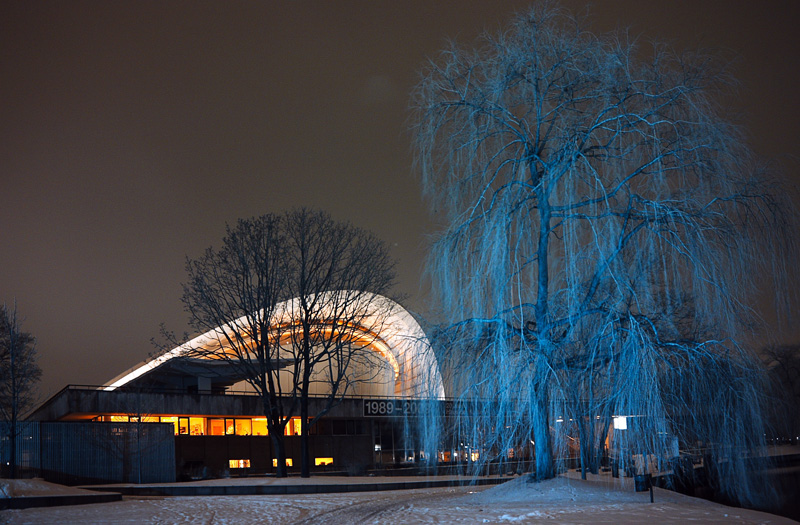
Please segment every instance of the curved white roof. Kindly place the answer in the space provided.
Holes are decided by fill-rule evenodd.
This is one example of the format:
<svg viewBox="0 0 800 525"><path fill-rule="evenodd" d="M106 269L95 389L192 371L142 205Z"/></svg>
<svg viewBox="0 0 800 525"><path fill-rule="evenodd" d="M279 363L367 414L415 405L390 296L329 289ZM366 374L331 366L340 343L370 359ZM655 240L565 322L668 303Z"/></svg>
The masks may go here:
<svg viewBox="0 0 800 525"><path fill-rule="evenodd" d="M348 304L359 313L351 318L345 312L327 317L339 319L346 318L358 323L358 329L370 335L370 347L384 357L394 369L395 375L394 395L401 398L423 398L444 399L444 389L437 362L426 335L412 315L399 304L385 297L375 294L360 292L339 291L322 294L320 303L335 305ZM247 317L243 316L225 326L213 329L149 361L144 362L121 374L104 385L105 390L113 390L129 383L173 359L181 357L199 348L219 348L225 332L239 326L247 326ZM294 322L296 316L292 313L298 311L299 298L278 304L274 317L276 325ZM354 294L345 301L327 300L334 294ZM326 316L324 311L319 317L324 320Z"/></svg>

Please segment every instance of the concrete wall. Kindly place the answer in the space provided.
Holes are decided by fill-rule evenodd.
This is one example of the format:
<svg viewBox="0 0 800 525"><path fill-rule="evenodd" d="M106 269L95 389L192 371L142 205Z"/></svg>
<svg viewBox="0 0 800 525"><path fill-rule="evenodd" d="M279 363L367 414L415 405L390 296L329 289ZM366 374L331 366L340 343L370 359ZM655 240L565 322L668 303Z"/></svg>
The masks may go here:
<svg viewBox="0 0 800 525"><path fill-rule="evenodd" d="M176 464L178 479L182 480L243 475L273 473L277 470L273 467L274 450L271 438L263 436L176 436ZM309 455L312 462L312 472L337 471L345 471L352 474L361 474L371 466L373 454L373 444L371 435L356 435L326 436L310 435L309 440ZM285 436L286 456L292 459L293 465L289 471L299 471L300 467L301 449L299 436ZM250 460L250 469L229 469L229 461L232 460L246 459ZM333 465L328 467L314 467L313 462L315 457L331 457L334 461Z"/></svg>

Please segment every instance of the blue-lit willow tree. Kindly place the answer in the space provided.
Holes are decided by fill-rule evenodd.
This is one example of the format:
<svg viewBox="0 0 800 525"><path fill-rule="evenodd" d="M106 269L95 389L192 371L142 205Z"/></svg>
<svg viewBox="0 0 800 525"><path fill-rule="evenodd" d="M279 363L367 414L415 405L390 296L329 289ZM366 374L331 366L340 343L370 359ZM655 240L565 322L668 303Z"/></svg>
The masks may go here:
<svg viewBox="0 0 800 525"><path fill-rule="evenodd" d="M579 442L583 470L594 470L613 415L630 415L628 430L616 433L614 446L632 453L663 455L675 435L684 443L712 443L722 489L743 499L749 495L742 454L762 443L760 408L760 366L742 344L759 322L752 307L759 276L780 291L785 274L784 258L790 247L779 189L754 159L738 130L723 118L716 97L732 80L711 56L674 53L662 45L642 50L622 34L597 35L551 3L517 16L503 33L485 36L473 49L452 45L426 67L413 102L418 155L425 193L446 226L434 243L428 265L443 324L436 342L451 394L457 398L457 446L481 448L486 459L528 442L535 450L536 477L550 478L570 441Z"/></svg>

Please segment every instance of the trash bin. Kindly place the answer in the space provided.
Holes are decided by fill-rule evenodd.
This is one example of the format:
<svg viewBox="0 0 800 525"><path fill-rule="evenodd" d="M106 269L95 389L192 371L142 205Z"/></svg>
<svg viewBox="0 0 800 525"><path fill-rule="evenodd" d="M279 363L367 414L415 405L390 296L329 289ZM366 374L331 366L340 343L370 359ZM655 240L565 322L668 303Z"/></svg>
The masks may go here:
<svg viewBox="0 0 800 525"><path fill-rule="evenodd" d="M635 475L634 478L635 492L644 492L648 491L651 487L651 476L648 472L648 474L639 475Z"/></svg>

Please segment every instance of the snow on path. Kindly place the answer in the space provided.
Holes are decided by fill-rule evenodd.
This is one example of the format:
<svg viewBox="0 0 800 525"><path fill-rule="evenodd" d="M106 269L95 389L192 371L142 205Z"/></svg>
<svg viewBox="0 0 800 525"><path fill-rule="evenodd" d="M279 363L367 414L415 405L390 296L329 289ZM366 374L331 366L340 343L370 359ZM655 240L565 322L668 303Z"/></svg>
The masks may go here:
<svg viewBox="0 0 800 525"><path fill-rule="evenodd" d="M551 523L674 523L787 524L796 522L773 515L729 507L659 489L655 493L655 504L649 504L649 493L636 493L624 482L584 481L563 477L541 483L526 483L523 477L495 487L460 487L395 491L329 494L197 497L174 497L126 498L120 502L63 507L0 511L0 523L17 524L107 524L111 523L192 524L309 523L317 524L406 523L452 523L461 524L484 523L536 523L544 521Z"/></svg>

